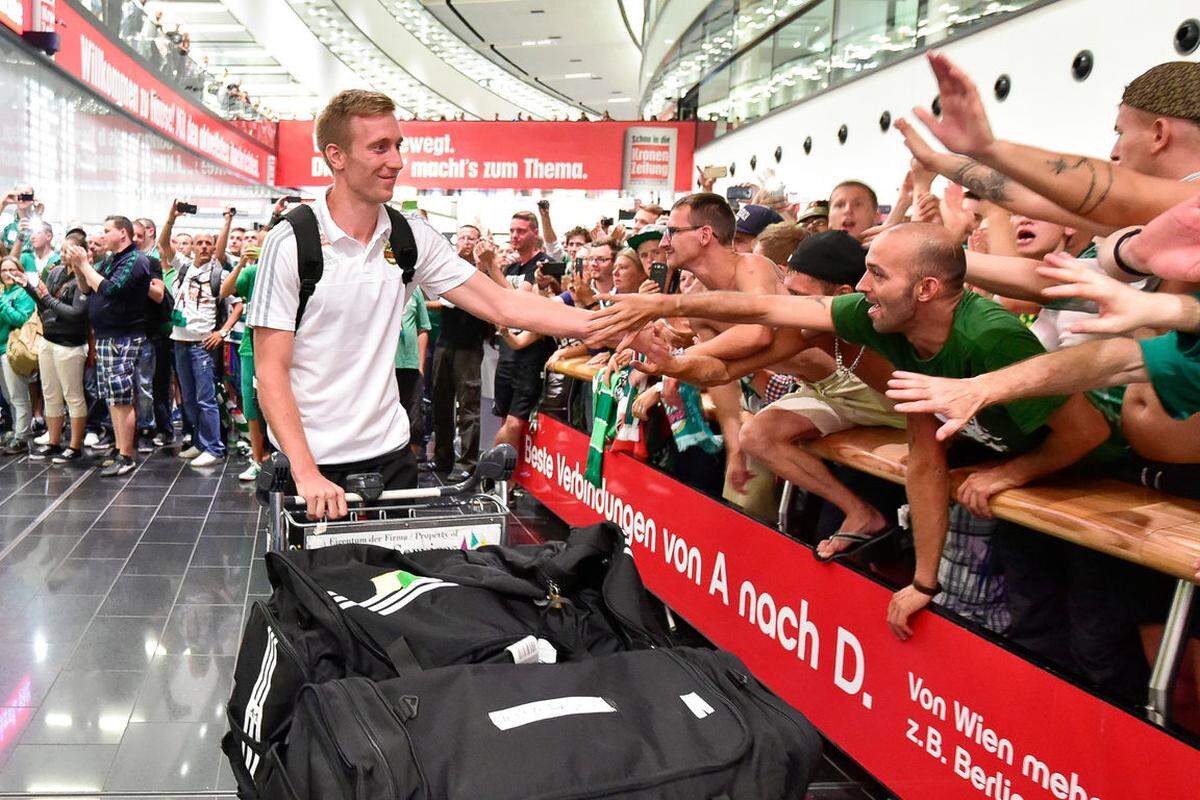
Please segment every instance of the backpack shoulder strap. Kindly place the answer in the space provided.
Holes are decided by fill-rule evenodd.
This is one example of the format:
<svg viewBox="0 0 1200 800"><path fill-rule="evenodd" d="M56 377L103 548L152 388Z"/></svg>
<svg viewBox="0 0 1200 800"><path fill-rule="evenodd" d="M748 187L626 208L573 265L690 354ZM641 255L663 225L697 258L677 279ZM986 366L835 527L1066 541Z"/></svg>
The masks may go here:
<svg viewBox="0 0 1200 800"><path fill-rule="evenodd" d="M389 238L390 245L397 264L402 269L402 278L405 285L409 284L413 279L418 255L414 236L408 220L398 211L390 206L384 205L391 223L391 232Z"/></svg>
<svg viewBox="0 0 1200 800"><path fill-rule="evenodd" d="M323 261L318 224L315 212L307 205L301 204L283 216L283 220L289 223L293 229L295 235L297 251L297 265L299 277L299 292L296 316L296 329L298 329L308 301L314 291L323 273Z"/></svg>

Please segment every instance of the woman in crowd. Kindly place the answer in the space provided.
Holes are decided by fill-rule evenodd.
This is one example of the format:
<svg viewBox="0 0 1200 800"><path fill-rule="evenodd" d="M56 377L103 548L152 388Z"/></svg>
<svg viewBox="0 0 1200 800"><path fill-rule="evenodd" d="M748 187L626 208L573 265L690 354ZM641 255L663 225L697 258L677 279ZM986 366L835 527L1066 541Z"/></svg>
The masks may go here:
<svg viewBox="0 0 1200 800"><path fill-rule="evenodd" d="M52 458L55 463L70 463L81 458L87 422L87 403L84 390L84 373L88 347L88 296L80 291L74 273L66 264L60 263L49 271L45 283L36 280L31 285L26 273L19 273L13 277L30 299L35 302L43 324L44 345L39 353L38 364L44 398L48 443L32 450L30 458L37 461ZM81 233L68 235L66 247L80 249L86 245L86 239ZM65 416L64 410L70 414L70 441L66 449L62 447Z"/></svg>
<svg viewBox="0 0 1200 800"><path fill-rule="evenodd" d="M613 285L615 292L621 294L630 294L638 292L640 286L648 280L648 276L636 251L631 248L624 248L617 255L614 263L612 275Z"/></svg>
<svg viewBox="0 0 1200 800"><path fill-rule="evenodd" d="M3 448L5 454L15 455L26 452L30 436L31 416L31 406L29 388L30 378L18 374L12 368L7 357L7 347L10 333L26 323L35 310L34 302L17 281L24 269L16 258L9 256L0 261L0 340L0 358L3 377L3 395L13 411L13 432Z"/></svg>

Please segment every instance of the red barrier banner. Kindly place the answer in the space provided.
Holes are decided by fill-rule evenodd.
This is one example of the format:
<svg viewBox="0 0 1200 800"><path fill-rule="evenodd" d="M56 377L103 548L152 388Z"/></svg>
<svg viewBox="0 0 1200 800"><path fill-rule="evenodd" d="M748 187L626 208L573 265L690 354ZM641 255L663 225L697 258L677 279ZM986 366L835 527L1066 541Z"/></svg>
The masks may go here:
<svg viewBox="0 0 1200 800"><path fill-rule="evenodd" d="M531 122L401 121L406 166L397 184L422 189L551 189L614 190L657 187L680 192L690 191L696 124L644 122ZM331 183L330 173L313 141L313 121L280 121L279 130L278 183L285 186L319 186ZM627 142L626 131L636 129L637 137Z"/></svg>
<svg viewBox="0 0 1200 800"><path fill-rule="evenodd" d="M57 65L118 107L152 128L203 156L260 183L269 183L268 163L269 149L245 139L228 127L226 122L197 108L148 71L120 47L108 38L84 15L65 3L56 7L61 36L61 48L54 61Z"/></svg>
<svg viewBox="0 0 1200 800"><path fill-rule="evenodd" d="M606 518L622 526L646 584L664 601L719 646L737 653L760 679L807 716L832 741L900 797L915 800L1115 800L1197 797L1200 751L933 612L917 616L910 641L898 642L884 622L890 590L842 566L816 563L809 548L627 456L606 454L600 489L584 480L588 438L544 414L528 438L517 480L568 525L584 525Z"/></svg>

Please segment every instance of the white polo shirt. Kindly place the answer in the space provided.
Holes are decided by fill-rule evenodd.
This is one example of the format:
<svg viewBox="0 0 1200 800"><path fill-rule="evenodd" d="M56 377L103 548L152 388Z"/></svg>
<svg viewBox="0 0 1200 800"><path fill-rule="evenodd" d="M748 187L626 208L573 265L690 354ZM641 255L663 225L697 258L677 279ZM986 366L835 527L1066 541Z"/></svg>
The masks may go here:
<svg viewBox="0 0 1200 800"><path fill-rule="evenodd" d="M318 221L324 264L322 276L309 300L295 338L290 379L308 443L317 464L340 464L374 458L408 445L411 426L400 403L393 365L404 310L410 294L419 285L430 296L440 295L467 281L478 270L459 258L445 238L422 220L409 220L418 251L414 279L405 290L400 267L384 258L392 225L381 205L375 232L365 247L336 226L329 213L325 192L312 205ZM294 331L299 292L296 239L290 225L282 224L273 229L265 240L260 259L248 326Z"/></svg>

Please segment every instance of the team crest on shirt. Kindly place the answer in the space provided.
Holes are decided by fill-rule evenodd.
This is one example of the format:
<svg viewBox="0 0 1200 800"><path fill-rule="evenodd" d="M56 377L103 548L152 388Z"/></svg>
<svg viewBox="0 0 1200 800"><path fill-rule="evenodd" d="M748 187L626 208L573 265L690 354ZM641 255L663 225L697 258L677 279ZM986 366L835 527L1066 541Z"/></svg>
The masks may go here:
<svg viewBox="0 0 1200 800"><path fill-rule="evenodd" d="M396 265L397 261L391 246L390 242L385 245L383 254L386 262L392 265Z"/></svg>

